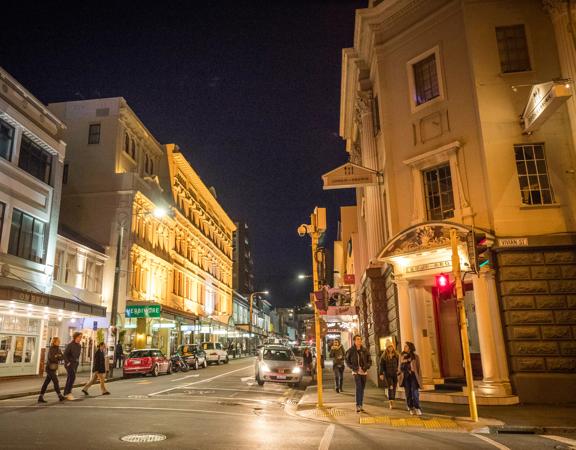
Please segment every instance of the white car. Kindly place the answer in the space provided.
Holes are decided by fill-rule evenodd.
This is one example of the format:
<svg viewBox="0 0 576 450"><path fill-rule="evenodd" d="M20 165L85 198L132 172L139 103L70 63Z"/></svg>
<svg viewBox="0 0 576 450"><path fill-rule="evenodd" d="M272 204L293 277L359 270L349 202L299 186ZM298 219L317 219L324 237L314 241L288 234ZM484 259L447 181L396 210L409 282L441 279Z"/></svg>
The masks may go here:
<svg viewBox="0 0 576 450"><path fill-rule="evenodd" d="M227 364L229 361L229 357L227 351L223 347L221 343L203 342L202 344L202 348L206 354L206 360L208 364L213 363L218 364L222 363Z"/></svg>

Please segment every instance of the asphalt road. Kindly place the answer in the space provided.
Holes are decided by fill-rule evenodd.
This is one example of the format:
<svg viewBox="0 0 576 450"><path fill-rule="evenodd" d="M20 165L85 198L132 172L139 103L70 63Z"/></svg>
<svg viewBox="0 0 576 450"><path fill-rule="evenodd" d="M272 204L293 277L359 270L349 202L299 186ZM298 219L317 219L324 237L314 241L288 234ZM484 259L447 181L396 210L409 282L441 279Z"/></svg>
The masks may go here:
<svg viewBox="0 0 576 450"><path fill-rule="evenodd" d="M59 403L53 393L47 395L48 404L37 406L35 397L0 401L0 449L119 449L142 448L185 449L252 449L256 448L289 449L421 449L569 449L576 444L533 435L479 435L449 432L393 430L364 425L349 427L328 424L295 416L290 406L300 398L304 388L294 389L268 383L261 387L254 382L252 360L245 359L230 362L226 365L154 378L136 378L109 383L110 396L100 396L98 385L91 388L91 396L85 398L79 389L74 390L78 400ZM133 443L120 440L125 436L140 433L159 434L167 437L161 442Z"/></svg>

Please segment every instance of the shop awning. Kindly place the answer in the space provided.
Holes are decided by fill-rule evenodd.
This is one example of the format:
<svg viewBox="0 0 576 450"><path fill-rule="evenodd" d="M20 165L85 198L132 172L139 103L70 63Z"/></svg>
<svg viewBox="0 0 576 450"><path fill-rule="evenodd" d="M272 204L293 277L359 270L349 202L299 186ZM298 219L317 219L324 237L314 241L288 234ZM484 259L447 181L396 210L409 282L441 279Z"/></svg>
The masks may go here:
<svg viewBox="0 0 576 450"><path fill-rule="evenodd" d="M60 297L48 294L32 292L16 287L0 287L0 302L14 302L13 305L27 306L48 308L60 311L75 313L85 316L106 317L106 308L101 306L88 303L79 300Z"/></svg>

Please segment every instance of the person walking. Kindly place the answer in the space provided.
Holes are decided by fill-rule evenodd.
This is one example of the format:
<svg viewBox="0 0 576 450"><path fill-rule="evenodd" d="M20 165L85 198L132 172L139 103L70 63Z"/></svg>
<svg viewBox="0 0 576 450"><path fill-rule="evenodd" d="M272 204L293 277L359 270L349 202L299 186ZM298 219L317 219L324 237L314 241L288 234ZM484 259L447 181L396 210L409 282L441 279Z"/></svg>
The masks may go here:
<svg viewBox="0 0 576 450"><path fill-rule="evenodd" d="M60 401L65 399L63 395L61 394L58 377L58 367L59 363L63 358L63 354L60 349L60 339L54 336L51 340L51 344L49 348L46 363L46 377L41 388L40 394L38 399L38 403L48 403L44 398L44 396L51 381L54 385L54 389Z"/></svg>
<svg viewBox="0 0 576 450"><path fill-rule="evenodd" d="M123 366L123 361L124 353L122 345L119 341L116 345L115 350L115 364L114 368L122 368Z"/></svg>
<svg viewBox="0 0 576 450"><path fill-rule="evenodd" d="M304 350L303 355L303 365L304 373L305 375L309 374L312 378L313 381L314 379L313 360L313 356L311 351L307 346Z"/></svg>
<svg viewBox="0 0 576 450"><path fill-rule="evenodd" d="M339 339L335 339L331 348L330 352L330 356L333 361L333 369L335 380L335 389L337 393L342 392L343 388L343 376L345 365L345 352L342 345L340 343Z"/></svg>
<svg viewBox="0 0 576 450"><path fill-rule="evenodd" d="M82 393L87 396L89 395L88 390L96 381L99 381L101 390L103 395L110 395L107 389L105 384L106 370L106 344L102 341L98 346L98 350L94 353L93 372L92 378L88 382L82 389Z"/></svg>
<svg viewBox="0 0 576 450"><path fill-rule="evenodd" d="M395 399L398 380L398 373L399 357L391 341L388 341L385 352L381 355L379 367L379 376L380 380L384 381L388 391L389 408L393 410L393 404Z"/></svg>
<svg viewBox="0 0 576 450"><path fill-rule="evenodd" d="M82 332L75 332L73 335L72 341L67 345L63 355L64 359L64 363L67 373L67 378L63 395L68 400L74 400L72 393L71 394L75 381L77 368L78 368L81 351Z"/></svg>
<svg viewBox="0 0 576 450"><path fill-rule="evenodd" d="M419 390L422 386L421 377L420 362L419 357L416 353L415 345L411 342L407 341L404 346L402 354L400 355L399 368L399 385L405 388L405 392L407 407L411 415L422 415L419 400Z"/></svg>
<svg viewBox="0 0 576 450"><path fill-rule="evenodd" d="M354 335L354 344L346 353L346 364L352 371L354 377L356 392L356 413L364 412L363 405L364 390L365 388L367 377L367 372L372 364L371 356L366 348L362 344L362 339L360 335Z"/></svg>

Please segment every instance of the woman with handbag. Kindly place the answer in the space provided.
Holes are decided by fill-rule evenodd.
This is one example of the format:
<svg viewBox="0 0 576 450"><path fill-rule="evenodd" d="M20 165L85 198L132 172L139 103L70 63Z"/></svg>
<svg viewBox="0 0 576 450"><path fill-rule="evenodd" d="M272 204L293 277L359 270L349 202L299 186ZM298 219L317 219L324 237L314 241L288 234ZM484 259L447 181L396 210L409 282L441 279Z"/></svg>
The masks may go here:
<svg viewBox="0 0 576 450"><path fill-rule="evenodd" d="M44 395L51 381L54 385L54 389L58 396L60 401L64 401L64 396L61 394L58 377L58 370L59 362L64 358L59 346L60 346L60 339L57 337L52 337L51 344L48 353L46 364L46 377L42 386L38 400L38 403L48 403L44 399Z"/></svg>

